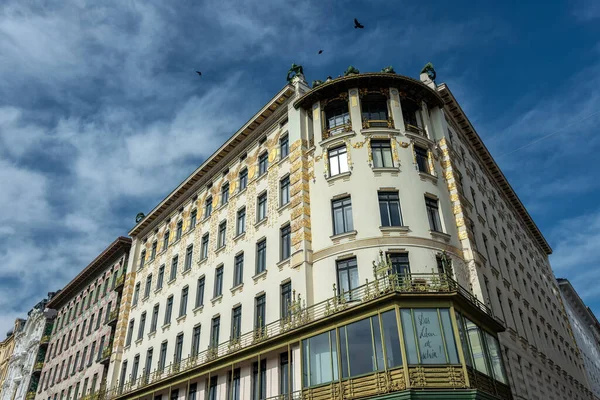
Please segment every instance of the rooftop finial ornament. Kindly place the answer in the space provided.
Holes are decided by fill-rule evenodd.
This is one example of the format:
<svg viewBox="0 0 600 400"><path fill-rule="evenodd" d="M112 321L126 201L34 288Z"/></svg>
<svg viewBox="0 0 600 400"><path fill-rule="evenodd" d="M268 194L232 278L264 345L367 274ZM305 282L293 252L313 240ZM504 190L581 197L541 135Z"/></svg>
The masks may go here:
<svg viewBox="0 0 600 400"><path fill-rule="evenodd" d="M294 77L301 75L303 76L303 68L301 65L297 65L293 63L287 75L287 82L291 82Z"/></svg>
<svg viewBox="0 0 600 400"><path fill-rule="evenodd" d="M428 62L423 68L421 72L422 73L426 73L431 80L434 81L436 78L436 73L432 63L430 62Z"/></svg>
<svg viewBox="0 0 600 400"><path fill-rule="evenodd" d="M395 70L394 70L393 66L387 66L382 69L381 72L384 73L396 74Z"/></svg>
<svg viewBox="0 0 600 400"><path fill-rule="evenodd" d="M139 223L145 216L145 214L141 212L136 215L136 223Z"/></svg>
<svg viewBox="0 0 600 400"><path fill-rule="evenodd" d="M344 71L344 76L348 76L354 74L360 74L360 71L356 68L352 66L349 66L345 72Z"/></svg>

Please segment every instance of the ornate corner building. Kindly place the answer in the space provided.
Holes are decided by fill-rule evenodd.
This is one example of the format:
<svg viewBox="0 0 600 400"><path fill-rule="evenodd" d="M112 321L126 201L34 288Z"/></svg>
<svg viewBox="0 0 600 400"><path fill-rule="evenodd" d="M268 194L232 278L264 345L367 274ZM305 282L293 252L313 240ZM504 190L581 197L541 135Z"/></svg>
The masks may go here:
<svg viewBox="0 0 600 400"><path fill-rule="evenodd" d="M27 319L19 323L20 328L14 332L14 349L8 364L6 374L0 394L0 400L33 400L38 387L40 375L45 357L45 350L49 341L53 321L44 314L45 306L55 293L50 291L47 299L42 300L29 311Z"/></svg>
<svg viewBox="0 0 600 400"><path fill-rule="evenodd" d="M40 400L90 399L105 392L107 372L113 348L114 326L118 318L119 306L121 295L118 289L119 277L124 277L131 242L129 238L119 237L112 243L45 305L56 313L51 331L44 333L40 342L40 357L35 366L41 370L41 376L37 389L30 398Z"/></svg>
<svg viewBox="0 0 600 400"><path fill-rule="evenodd" d="M19 332L22 325L22 320L18 318L15 322L14 328L8 331L4 340L0 342L0 388L3 388L6 381L8 368L14 350L15 344L15 332Z"/></svg>
<svg viewBox="0 0 600 400"><path fill-rule="evenodd" d="M131 229L132 248L125 274L117 286L122 293L112 352L109 362L106 397L122 399L358 399L362 398L509 399L591 399L579 355L547 257L552 251L446 85L436 85L430 74L422 73L420 81L394 73L391 67L380 73L362 73L350 68L347 75L308 87L300 67L296 66L294 78L195 171ZM63 361L51 362L55 371ZM71 380L53 392L74 384Z"/></svg>

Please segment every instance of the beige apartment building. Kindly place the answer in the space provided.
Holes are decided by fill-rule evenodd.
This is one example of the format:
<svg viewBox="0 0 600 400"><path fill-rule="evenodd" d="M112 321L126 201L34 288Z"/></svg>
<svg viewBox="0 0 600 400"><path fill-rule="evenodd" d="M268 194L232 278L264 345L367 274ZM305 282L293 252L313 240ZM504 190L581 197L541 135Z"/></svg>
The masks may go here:
<svg viewBox="0 0 600 400"><path fill-rule="evenodd" d="M351 398L522 399L591 399L578 353L547 257L552 251L445 84L435 85L431 69L417 80L386 69L379 73L356 73L350 68L346 76L308 85L300 72L240 129L129 232L133 239L108 374L109 397L144 399L347 399Z"/></svg>

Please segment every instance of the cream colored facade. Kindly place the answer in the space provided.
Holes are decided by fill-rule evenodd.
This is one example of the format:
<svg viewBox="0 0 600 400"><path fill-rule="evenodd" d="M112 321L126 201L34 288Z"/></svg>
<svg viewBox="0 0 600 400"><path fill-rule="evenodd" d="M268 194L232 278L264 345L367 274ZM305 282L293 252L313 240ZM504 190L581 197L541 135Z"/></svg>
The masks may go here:
<svg viewBox="0 0 600 400"><path fill-rule="evenodd" d="M116 397L151 399L158 394L174 400L193 390L194 398L212 399L238 398L230 389L233 375L243 398L270 398L293 392L308 398L359 397L411 389L461 389L481 398L513 398L591 399L547 258L550 248L497 167L446 86L436 84L423 73L420 81L391 73L354 74L326 82L311 89L300 74L163 201L132 229L133 246L125 281L109 381ZM335 384L315 387L311 380L324 381L324 366L310 358L309 342L327 329L334 329L328 343L335 350L346 325L376 306L378 318L393 309L399 334L403 368L393 367L388 347L384 373L368 379L378 385L342 378L333 360L330 374ZM439 352L422 351L421 332L411 345L409 329L418 320L404 320L424 307L437 309L439 319L450 309L450 321L441 334L446 338L442 366L427 366L427 357L438 359ZM471 318L486 332L488 350L477 353L476 335L463 333L462 318ZM390 255L391 269L402 277L400 286L382 274L373 265L380 255ZM501 319L509 329L500 335L501 348L492 351L493 337L503 330ZM453 282L450 289L458 298L445 298L447 276ZM239 233L238 218L244 208L245 230ZM243 254L243 270L236 282L236 267ZM388 304L384 293L401 293ZM332 350L342 372L345 360ZM261 257L262 243L266 241L264 265ZM376 325L372 327L372 340L377 343ZM466 196L472 186L476 199ZM247 186L241 184L247 170ZM293 295L284 296L290 285ZM457 358L451 361L455 345Z"/></svg>
<svg viewBox="0 0 600 400"><path fill-rule="evenodd" d="M14 333L17 329L19 325L19 319L15 323L15 328L7 333L7 337L0 343L0 385L4 384L7 375L8 367L9 363L12 356L15 344L14 337Z"/></svg>

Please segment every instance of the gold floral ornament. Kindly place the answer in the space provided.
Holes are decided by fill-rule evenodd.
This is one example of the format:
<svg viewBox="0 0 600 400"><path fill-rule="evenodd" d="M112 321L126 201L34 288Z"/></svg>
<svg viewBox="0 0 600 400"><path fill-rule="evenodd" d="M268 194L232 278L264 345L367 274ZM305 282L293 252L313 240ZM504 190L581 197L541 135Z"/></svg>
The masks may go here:
<svg viewBox="0 0 600 400"><path fill-rule="evenodd" d="M256 174L257 168L256 161L257 163L258 154L258 150L251 156L247 156L246 163L248 167L248 176L249 180L252 180Z"/></svg>
<svg viewBox="0 0 600 400"><path fill-rule="evenodd" d="M371 166L373 165L372 151L371 146L371 138L369 137L365 140L367 147L368 161L368 165Z"/></svg>
<svg viewBox="0 0 600 400"><path fill-rule="evenodd" d="M278 154L278 148L274 147L276 148L271 149L269 152L268 160L269 164L273 163L276 159Z"/></svg>
<svg viewBox="0 0 600 400"><path fill-rule="evenodd" d="M397 143L396 139L392 138L391 142L392 158L395 163L399 166L400 162L400 160L398 152Z"/></svg>
<svg viewBox="0 0 600 400"><path fill-rule="evenodd" d="M349 138L346 138L344 141L346 146L347 154L347 158L348 166L350 170L353 169L353 164L351 154L352 145Z"/></svg>
<svg viewBox="0 0 600 400"><path fill-rule="evenodd" d="M328 153L324 152L323 155L324 171L324 175L326 179L329 175L329 170L328 157Z"/></svg>

